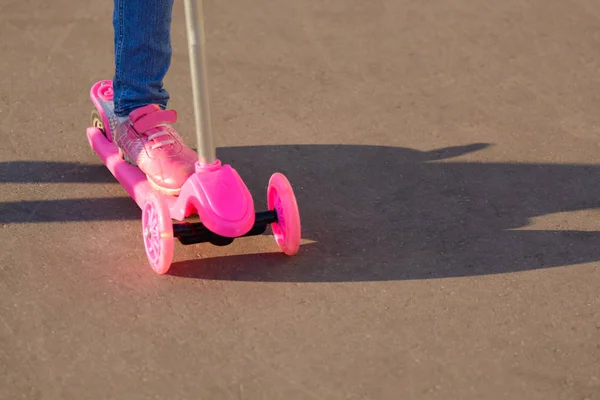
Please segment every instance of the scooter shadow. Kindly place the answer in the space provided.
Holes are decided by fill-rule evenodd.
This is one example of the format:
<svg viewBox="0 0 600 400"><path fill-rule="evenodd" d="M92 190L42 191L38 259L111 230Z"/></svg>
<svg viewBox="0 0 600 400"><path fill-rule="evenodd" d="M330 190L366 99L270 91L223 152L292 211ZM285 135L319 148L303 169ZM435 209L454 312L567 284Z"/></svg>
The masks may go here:
<svg viewBox="0 0 600 400"><path fill-rule="evenodd" d="M276 253L232 256L178 262L171 267L170 274L179 277L222 280L278 282L350 282L425 279L497 274L571 265L600 260L600 232L570 230L564 227L554 230L517 230L528 226L533 218L555 213L590 209L600 206L595 188L600 178L600 166L538 164L448 162L450 158L486 149L485 143L425 152L395 147L310 145L249 147L219 149L220 158L235 165L257 198L257 209L264 205L264 182L270 172L279 170L287 175L294 186L299 203L304 237L315 242L304 246L295 258Z"/></svg>

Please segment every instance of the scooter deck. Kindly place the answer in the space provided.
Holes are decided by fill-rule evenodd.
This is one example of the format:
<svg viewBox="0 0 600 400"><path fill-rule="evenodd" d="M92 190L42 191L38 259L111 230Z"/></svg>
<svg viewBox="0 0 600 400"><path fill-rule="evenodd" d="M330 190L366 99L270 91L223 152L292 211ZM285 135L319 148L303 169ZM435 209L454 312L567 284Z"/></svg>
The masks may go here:
<svg viewBox="0 0 600 400"><path fill-rule="evenodd" d="M251 195L239 174L230 165L222 165L218 159L215 163L207 165L196 164L196 171L184 184L179 195L175 196L157 193L162 197L172 219L182 221L189 216L197 214L208 229L222 236L229 237L240 237L248 233L255 223L254 203ZM123 159L117 146L111 140L117 122L113 106L112 82L106 80L95 83L90 92L90 96L103 121L104 133L97 127L88 127L87 134L90 145L107 167L142 210L146 203L149 193L154 191L143 172L137 167L130 164Z"/></svg>
<svg viewBox="0 0 600 400"><path fill-rule="evenodd" d="M108 140L100 129L93 127L88 127L86 132L90 146L99 156L108 169L141 209L143 208L149 193L154 190L149 183L146 176L139 168L128 163L122 158L116 145ZM174 205L176 198L172 196L161 195L170 209Z"/></svg>

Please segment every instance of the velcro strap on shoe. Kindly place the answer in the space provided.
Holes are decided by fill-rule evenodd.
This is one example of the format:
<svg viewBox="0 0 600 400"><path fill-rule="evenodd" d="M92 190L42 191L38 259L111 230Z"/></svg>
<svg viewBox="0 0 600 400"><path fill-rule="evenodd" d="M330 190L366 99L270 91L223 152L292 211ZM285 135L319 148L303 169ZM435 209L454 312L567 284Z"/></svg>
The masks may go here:
<svg viewBox="0 0 600 400"><path fill-rule="evenodd" d="M130 115L130 119L133 123L134 129L140 133L144 133L162 124L174 124L177 120L177 112L174 110L161 110L159 106L154 104L152 104L140 108L134 111Z"/></svg>

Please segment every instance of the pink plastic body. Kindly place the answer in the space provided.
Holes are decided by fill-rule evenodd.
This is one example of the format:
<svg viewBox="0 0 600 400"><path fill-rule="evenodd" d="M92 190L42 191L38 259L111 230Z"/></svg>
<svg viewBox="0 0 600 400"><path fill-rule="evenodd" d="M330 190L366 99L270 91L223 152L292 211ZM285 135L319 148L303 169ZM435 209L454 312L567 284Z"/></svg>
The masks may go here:
<svg viewBox="0 0 600 400"><path fill-rule="evenodd" d="M255 213L253 199L245 184L237 172L229 165L221 165L220 160L211 165L204 165L196 164L196 173L190 177L184 185L178 198L171 208L171 215L176 219L180 220L195 212L206 227L213 232L226 237L238 237L247 233L255 223Z"/></svg>
<svg viewBox="0 0 600 400"><path fill-rule="evenodd" d="M89 127L86 132L90 146L100 157L107 167L142 210L142 220L144 244L149 262L156 273L163 274L169 270L173 258L174 242L172 219L180 221L196 213L208 229L221 236L233 238L243 236L253 227L255 220L255 213L253 200L249 191L238 173L230 165L222 165L218 159L214 164L206 165L196 164L195 173L185 182L178 196L172 196L161 194L153 189L142 171L124 160L118 148L111 140L112 136L111 127L117 123L112 107L113 94L111 81L106 80L95 83L90 92L91 98L103 121L103 126L107 136L98 127ZM271 225L277 243L284 254L293 255L299 251L301 236L300 216L295 196L290 183L284 175L277 173L270 178L267 194L268 208L277 212L278 222ZM140 124L155 125L155 121L140 119Z"/></svg>
<svg viewBox="0 0 600 400"><path fill-rule="evenodd" d="M100 81L93 85L90 91L90 97L96 109L99 113L102 118L105 129L110 129L110 122L108 117L104 109L102 102L112 102L114 96L112 84L112 81L108 80ZM107 140L112 143L112 131Z"/></svg>
<svg viewBox="0 0 600 400"><path fill-rule="evenodd" d="M196 172L184 184L178 196L159 195L169 211L171 218L180 221L196 213L205 226L214 233L227 237L239 237L247 233L255 223L255 212L252 196L238 173L230 166L218 161L211 165L196 165ZM87 136L91 147L97 153L108 168L142 210L144 210L149 194L153 192L145 174L137 167L126 162L119 153L118 147L110 140L112 136L110 118L105 110L105 106L112 112L113 91L111 80L102 80L93 85L90 91L91 100L102 118L107 137L96 127L87 128ZM138 124L154 124L148 117L139 119ZM177 117L173 110L173 118Z"/></svg>
<svg viewBox="0 0 600 400"><path fill-rule="evenodd" d="M219 160L213 165L203 166L197 165L195 174L190 177L183 186L181 192L178 197L161 195L169 210L171 218L180 221L193 214L197 214L205 226L213 232L226 237L238 237L247 233L255 223L255 213L253 199L248 189L237 172L229 165L222 166ZM109 141L98 128L88 127L87 135L91 147L100 157L107 167L142 210L152 189L144 173L138 168L127 163L119 154L117 146Z"/></svg>

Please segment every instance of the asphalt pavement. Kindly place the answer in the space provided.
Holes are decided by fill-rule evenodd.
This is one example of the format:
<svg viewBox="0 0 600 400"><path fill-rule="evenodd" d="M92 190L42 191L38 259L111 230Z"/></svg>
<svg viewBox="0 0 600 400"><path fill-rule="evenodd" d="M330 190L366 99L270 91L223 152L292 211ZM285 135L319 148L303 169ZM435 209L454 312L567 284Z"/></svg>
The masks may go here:
<svg viewBox="0 0 600 400"><path fill-rule="evenodd" d="M0 399L511 399L600 400L600 3L592 0L418 1L395 0L302 2L282 0L205 1L211 104L219 158L237 168L255 197L257 208L265 208L267 180L274 171L286 173L297 192L303 227L303 244L297 257L281 255L270 233L225 247L176 245L174 266L168 275L156 276L146 261L141 234L141 212L90 149L85 134L92 108L88 90L96 81L113 78L111 2L80 0L1 0L0 17ZM176 2L173 24L173 64L165 82L180 117L176 126L190 146L195 140L183 3Z"/></svg>

